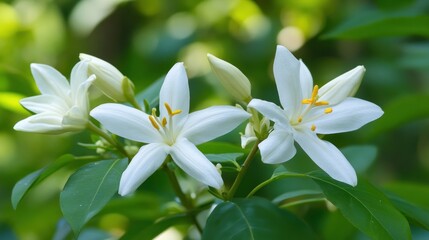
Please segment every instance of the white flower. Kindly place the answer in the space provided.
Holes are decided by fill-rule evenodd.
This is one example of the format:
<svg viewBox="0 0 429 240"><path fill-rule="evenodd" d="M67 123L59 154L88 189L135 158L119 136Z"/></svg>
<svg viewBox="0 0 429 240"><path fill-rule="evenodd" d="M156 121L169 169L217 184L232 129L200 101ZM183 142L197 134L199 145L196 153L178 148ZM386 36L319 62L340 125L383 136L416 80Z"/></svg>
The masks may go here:
<svg viewBox="0 0 429 240"><path fill-rule="evenodd" d="M109 63L103 60L93 56L86 54L80 53L79 57L81 60L89 62L88 73L89 75L94 74L98 78L94 81L94 85L107 96L116 101L124 101L128 99L126 95L133 91L133 86L130 80L123 75L118 69ZM128 81L126 86L124 85L124 81Z"/></svg>
<svg viewBox="0 0 429 240"><path fill-rule="evenodd" d="M242 102L248 103L251 99L251 85L247 77L236 67L231 64L212 55L208 53L208 59L212 69L219 79L224 88L235 98L239 101L244 101Z"/></svg>
<svg viewBox="0 0 429 240"><path fill-rule="evenodd" d="M32 74L41 93L41 95L25 98L20 101L23 106L36 114L18 122L13 129L20 131L55 134L73 131L78 131L84 129L88 121L89 106L87 93L88 89L95 77L94 75L87 77L88 62L80 62L74 66L71 75L70 84L63 75L53 68L47 65L39 64L31 64L31 68Z"/></svg>
<svg viewBox="0 0 429 240"><path fill-rule="evenodd" d="M292 158L296 152L294 141L298 143L301 147L316 164L333 178L353 186L357 185L357 177L353 168L341 152L332 144L318 138L317 134L328 134L352 131L380 117L384 113L377 105L357 98L348 97L355 93L365 70L363 66L359 66L328 83L319 90L317 85L313 86L313 81L309 71L302 61L299 61L284 47L278 45L274 63L274 74L281 104L283 109L273 103L257 99L251 101L248 106L254 108L274 122L274 129L266 140L262 141L259 145L263 162L272 164L284 162Z"/></svg>
<svg viewBox="0 0 429 240"><path fill-rule="evenodd" d="M148 143L141 148L122 175L119 188L119 194L126 195L133 192L154 172L161 166L169 154L175 163L188 174L203 183L218 189L223 185L223 181L215 166L194 146L227 133L236 127L243 121L249 117L248 113L241 109L230 106L215 106L189 114L189 91L187 75L183 63L176 63L167 74L160 92L160 116L158 117L154 109L151 115L127 106L110 103L101 105L91 111L91 115L113 133L128 139L139 142Z"/></svg>

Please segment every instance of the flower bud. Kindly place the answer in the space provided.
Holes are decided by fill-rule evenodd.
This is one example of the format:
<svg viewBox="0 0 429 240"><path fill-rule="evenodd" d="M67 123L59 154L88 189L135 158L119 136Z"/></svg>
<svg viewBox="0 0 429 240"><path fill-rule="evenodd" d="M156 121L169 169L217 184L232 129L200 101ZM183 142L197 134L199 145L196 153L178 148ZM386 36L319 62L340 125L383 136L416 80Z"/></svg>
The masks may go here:
<svg viewBox="0 0 429 240"><path fill-rule="evenodd" d="M365 72L365 68L362 66L358 66L353 69L341 75L327 83L322 87L320 88L318 94L319 96L318 101L327 101L330 105L334 105L344 100L345 98L353 96L357 91L361 83L363 76Z"/></svg>
<svg viewBox="0 0 429 240"><path fill-rule="evenodd" d="M116 101L123 101L127 100L126 94L130 94L124 92L124 81L129 81L119 70L109 63L93 56L81 53L78 57L83 61L88 61L89 65L88 72L89 75L93 74L96 75L96 79L93 84L99 89L107 96ZM133 85L130 81L127 85Z"/></svg>
<svg viewBox="0 0 429 240"><path fill-rule="evenodd" d="M251 99L251 85L247 77L237 68L231 64L212 55L208 53L208 59L210 63L212 69L219 79L224 88L236 99L243 102L248 103Z"/></svg>

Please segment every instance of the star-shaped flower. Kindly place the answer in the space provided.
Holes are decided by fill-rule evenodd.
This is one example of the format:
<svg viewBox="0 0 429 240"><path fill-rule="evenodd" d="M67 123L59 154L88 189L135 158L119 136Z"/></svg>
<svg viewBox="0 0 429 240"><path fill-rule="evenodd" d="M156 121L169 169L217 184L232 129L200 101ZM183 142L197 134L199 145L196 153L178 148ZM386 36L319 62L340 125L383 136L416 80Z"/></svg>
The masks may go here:
<svg viewBox="0 0 429 240"><path fill-rule="evenodd" d="M232 106L215 106L189 114L189 93L188 80L183 63L176 63L168 73L161 88L159 100L160 115L158 117L154 108L151 115L127 106L112 103L101 105L91 111L90 115L99 121L105 128L113 133L128 139L148 144L142 146L122 175L119 188L119 194L126 195L133 192L154 172L163 164L169 154L175 163L188 174L203 183L218 189L224 184L221 176L214 165L194 146L213 139L229 132L250 116L246 111Z"/></svg>
<svg viewBox="0 0 429 240"><path fill-rule="evenodd" d="M292 158L296 152L294 142L296 141L301 147L316 164L333 178L353 186L357 185L357 179L355 171L342 153L332 144L318 138L317 134L328 134L352 131L380 117L384 113L377 105L357 98L350 97L356 92L365 71L364 66L359 66L329 82L320 89L316 84L313 88L312 76L302 61L298 61L285 47L278 45L274 63L274 75L282 108L273 103L257 99L253 99L248 106L257 110L275 123L274 128L267 138L259 144L263 162L272 164L284 162Z"/></svg>
<svg viewBox="0 0 429 240"><path fill-rule="evenodd" d="M88 89L95 78L94 74L88 77L87 73L88 65L87 61L81 61L75 65L71 73L70 84L63 75L53 68L47 65L39 64L31 64L31 68L32 74L41 93L41 95L25 98L20 101L23 106L36 114L18 122L13 129L20 131L55 134L73 131L78 131L85 128L89 117Z"/></svg>

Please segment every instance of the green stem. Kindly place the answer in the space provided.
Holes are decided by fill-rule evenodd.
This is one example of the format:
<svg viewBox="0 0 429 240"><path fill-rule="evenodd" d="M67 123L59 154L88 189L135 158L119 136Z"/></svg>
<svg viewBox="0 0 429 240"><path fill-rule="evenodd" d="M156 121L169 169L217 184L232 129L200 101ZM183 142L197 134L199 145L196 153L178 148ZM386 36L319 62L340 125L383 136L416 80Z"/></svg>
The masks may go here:
<svg viewBox="0 0 429 240"><path fill-rule="evenodd" d="M109 143L113 146L120 152L130 160L133 158L125 151L125 150L121 144L114 139L108 134L102 130L93 123L92 122L88 122L87 127L90 131L106 140Z"/></svg>
<svg viewBox="0 0 429 240"><path fill-rule="evenodd" d="M194 207L192 202L182 190L180 186L176 176L173 170L170 170L167 164L170 159L167 159L166 163L163 166L163 168L167 174L168 177L173 188L173 189L180 200L183 206L187 209L189 217L190 217L193 222L200 233L201 235L203 231L203 230L196 218L196 213L192 210L194 210Z"/></svg>
<svg viewBox="0 0 429 240"><path fill-rule="evenodd" d="M239 173L238 174L226 197L226 200L229 200L233 198L238 188L242 181L244 176L247 172L252 161L258 150L258 147L259 141L257 141L252 148L250 152L246 158Z"/></svg>
<svg viewBox="0 0 429 240"><path fill-rule="evenodd" d="M327 199L323 197L318 197L320 198L304 199L300 200L284 204L282 204L278 207L283 208L285 208L299 205L308 203L321 202L325 201Z"/></svg>
<svg viewBox="0 0 429 240"><path fill-rule="evenodd" d="M247 198L251 197L252 196L258 191L262 188L271 183L272 182L285 178L296 177L308 177L308 176L304 174L294 173L288 173L286 174L281 174L271 178L261 183L252 190L247 196Z"/></svg>

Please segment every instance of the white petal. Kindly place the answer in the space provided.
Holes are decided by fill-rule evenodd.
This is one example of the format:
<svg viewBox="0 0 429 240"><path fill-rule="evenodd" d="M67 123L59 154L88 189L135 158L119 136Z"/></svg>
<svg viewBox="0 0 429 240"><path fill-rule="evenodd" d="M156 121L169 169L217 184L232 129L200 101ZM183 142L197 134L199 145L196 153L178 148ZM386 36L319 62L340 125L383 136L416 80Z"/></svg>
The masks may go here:
<svg viewBox="0 0 429 240"><path fill-rule="evenodd" d="M206 142L215 138L223 135L231 131L235 128L241 123L245 120L250 117L250 114L243 110L235 107L229 106L214 106L198 111L194 112L190 114L182 129L180 136L186 138L193 143L197 145Z"/></svg>
<svg viewBox="0 0 429 240"><path fill-rule="evenodd" d="M302 98L310 98L312 93L313 87L313 81L312 76L309 70L302 60L300 60L300 81L302 92Z"/></svg>
<svg viewBox="0 0 429 240"><path fill-rule="evenodd" d="M59 72L55 69L50 66L42 64L36 64L32 63L31 66L31 71L34 78L39 89L42 94L48 94L55 95L60 97L64 97L68 96L70 90L70 86L66 78Z"/></svg>
<svg viewBox="0 0 429 240"><path fill-rule="evenodd" d="M378 106L370 102L361 99L355 98L348 98L341 103L331 108L333 109L332 113L327 114L323 114L323 109L318 110L322 116L313 122L316 127L316 132L322 134L327 134L344 132L353 131L360 128L364 125L381 117L383 113L382 109Z"/></svg>
<svg viewBox="0 0 429 240"><path fill-rule="evenodd" d="M307 131L297 131L294 136L296 140L301 147L314 162L331 177L336 180L343 182L352 186L357 186L357 177L355 172L353 168L342 153L333 145L326 141L320 140L315 133L309 130Z"/></svg>
<svg viewBox="0 0 429 240"><path fill-rule="evenodd" d="M149 120L149 115L143 112L133 108L119 104L111 103L103 104L93 109L89 114L96 119L108 130L113 133L125 138L136 141L140 142L149 143L158 142L162 141L160 134L157 131L152 125Z"/></svg>
<svg viewBox="0 0 429 240"><path fill-rule="evenodd" d="M202 183L215 188L218 189L222 187L223 183L221 176L214 165L195 147L195 145L184 138L182 138L173 145L171 151L171 155L175 163L183 170L189 175Z"/></svg>
<svg viewBox="0 0 429 240"><path fill-rule="evenodd" d="M76 64L75 65L72 70L70 80L71 91L71 95L73 96L78 93L78 89L80 85L88 79L88 62L86 61L81 61Z"/></svg>
<svg viewBox="0 0 429 240"><path fill-rule="evenodd" d="M261 157L263 162L269 164L276 164L284 162L290 160L296 153L296 149L294 143L293 134L289 132L283 131L279 129L276 129L269 134L268 138L261 142L258 146L261 153Z"/></svg>
<svg viewBox="0 0 429 240"><path fill-rule="evenodd" d="M75 99L72 100L74 100L74 104L79 107L82 111L83 112L88 113L89 111L89 92L88 92L90 87L94 81L95 79L95 75L91 75L88 79L83 82L78 86L77 90L78 91L73 94Z"/></svg>
<svg viewBox="0 0 429 240"><path fill-rule="evenodd" d="M327 83L319 89L319 101L326 101L330 103L328 104L334 105L339 103L345 99L346 97L350 97L354 95L358 89L361 83L363 76L365 72L365 68L363 66L359 66L341 75Z"/></svg>
<svg viewBox="0 0 429 240"><path fill-rule="evenodd" d="M281 104L288 114L289 117L295 118L296 113L301 107L301 102L303 98L301 94L302 90L300 84L300 63L292 54L288 49L282 46L277 46L276 55L274 61L274 75L279 96Z"/></svg>
<svg viewBox="0 0 429 240"><path fill-rule="evenodd" d="M75 129L83 129L87 126L89 115L88 117L88 112L85 111L77 106L73 106L64 116L62 120L62 124L64 128L65 127Z"/></svg>
<svg viewBox="0 0 429 240"><path fill-rule="evenodd" d="M35 96L26 98L20 100L21 105L22 105L27 109L35 113L50 112L54 112L59 114L63 114L67 111L69 107L68 104L63 100L65 99L54 95L39 95Z"/></svg>
<svg viewBox="0 0 429 240"><path fill-rule="evenodd" d="M288 119L285 111L275 104L270 102L258 99L252 99L248 106L255 109L267 118L276 123L282 126L283 128L288 129L290 128L289 120Z"/></svg>
<svg viewBox="0 0 429 240"><path fill-rule="evenodd" d="M164 104L167 103L170 105L173 111L177 110L181 110L183 112L174 116L175 121L178 123L187 117L189 110L189 103L190 99L188 81L185 68L183 63L176 63L167 74L164 81L160 91L160 99L159 104L160 114L161 118L166 116L168 120L168 114Z"/></svg>
<svg viewBox="0 0 429 240"><path fill-rule="evenodd" d="M41 113L29 117L18 122L14 125L14 130L27 132L42 133L50 133L54 134L64 132L61 122L62 120L62 116L48 113Z"/></svg>
<svg viewBox="0 0 429 240"><path fill-rule="evenodd" d="M168 150L168 146L160 143L152 143L141 147L138 153L134 157L131 162L126 169L122 174L120 182L119 189L118 193L123 196L133 193L140 185L162 165L167 155Z"/></svg>

